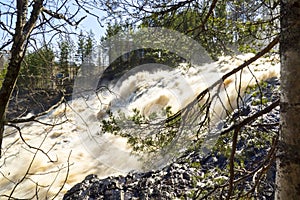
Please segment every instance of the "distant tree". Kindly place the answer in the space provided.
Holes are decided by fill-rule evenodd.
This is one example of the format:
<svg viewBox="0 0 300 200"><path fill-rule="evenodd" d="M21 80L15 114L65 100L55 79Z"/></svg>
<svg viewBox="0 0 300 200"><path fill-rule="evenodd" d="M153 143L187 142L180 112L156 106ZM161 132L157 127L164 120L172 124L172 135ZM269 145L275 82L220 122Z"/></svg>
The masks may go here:
<svg viewBox="0 0 300 200"><path fill-rule="evenodd" d="M28 87L33 88L31 89L38 88L48 88L51 84L51 80L53 73L54 60L55 56L53 50L49 47L45 45L45 46L37 50L32 52L28 52L25 57L23 63L22 61L22 66L20 74L20 78L18 80L18 85L25 88Z"/></svg>
<svg viewBox="0 0 300 200"><path fill-rule="evenodd" d="M53 38L60 34L69 32L75 30L71 27L76 27L86 16L79 16L79 10L83 11L83 13L87 11L84 7L85 3L81 1L64 0L59 2L50 0L51 1L38 0L34 1L22 0L12 1L14 0L4 1L0 1L0 19L1 17L0 28L1 32L0 51L9 49L10 59L8 63L7 72L1 86L0 91L0 150L2 146L4 127L9 121L6 117L6 112L9 101L17 81L21 69L22 63L25 57L27 48L30 46L34 46L39 43L39 38L48 35L48 42L53 40ZM71 13L69 7L72 4L77 11Z"/></svg>
<svg viewBox="0 0 300 200"><path fill-rule="evenodd" d="M69 41L65 40L59 42L59 65L61 72L62 74L63 72L64 77L68 77L69 75L69 67L71 50L71 46Z"/></svg>
<svg viewBox="0 0 300 200"><path fill-rule="evenodd" d="M109 13L107 19L111 21L121 17L128 19L123 24L119 18L119 26L126 26L130 25L134 27L138 26L153 27L164 27L178 31L190 36L201 44L210 54L215 60L219 55L228 54L238 51L247 52L256 52L264 43L264 41L271 40L273 36L278 33L278 5L277 1L229 1L219 0L207 1L189 0L177 2L178 1L167 1L163 0L158 2L143 1L142 3L121 1L111 1L111 4L120 6L108 6L104 3L103 5ZM132 16L129 19L126 15Z"/></svg>
<svg viewBox="0 0 300 200"><path fill-rule="evenodd" d="M94 35L92 31L90 29L90 31L86 37L83 33L83 31L81 31L78 37L78 44L77 53L76 55L78 59L81 63L81 65L84 61L92 59L91 58L91 56L94 49Z"/></svg>
<svg viewBox="0 0 300 200"><path fill-rule="evenodd" d="M81 63L83 63L85 55L85 36L83 35L83 31L80 31L80 33L78 37L78 44L77 55L76 55L78 59Z"/></svg>
<svg viewBox="0 0 300 200"><path fill-rule="evenodd" d="M119 24L115 23L114 24L108 23L106 31L103 37L101 38L102 46L103 49L106 49L106 54L108 58L108 62L111 63L115 60L111 59L115 56L112 54L117 51L116 49L120 47L115 47L114 43L119 44L122 39L120 34L117 34L125 30L125 27L123 27ZM114 39L114 41L110 40L108 40L112 38ZM118 38L115 37L118 36ZM119 41L116 41L117 40Z"/></svg>
<svg viewBox="0 0 300 200"><path fill-rule="evenodd" d="M86 40L85 50L84 54L85 52L85 57L88 57L86 58L91 59L92 53L94 49L94 43L93 45L94 41L93 43L94 37L94 35L92 31L90 31Z"/></svg>
<svg viewBox="0 0 300 200"><path fill-rule="evenodd" d="M18 141L22 141L32 154L31 164L27 165L19 164L26 168L22 177L18 177L16 182L12 181L7 177L12 171L5 174L2 169L3 165L0 166L2 178L6 177L13 185L7 188L7 192L0 194L0 198L11 199L27 198L28 199L40 199L41 190L45 191L47 198L56 199L58 194L53 194L50 190L55 180L49 180L49 184L32 183L36 186L32 193L22 190L21 196L15 197L15 192L22 182L29 180L33 182L35 181L28 176L37 172L32 169L32 165L38 152L42 152L49 161L50 162L56 162L49 157L49 150L43 151L40 146L32 146L27 143L22 136L22 131L18 124L28 122L37 121L38 117L49 113L51 109L34 115L29 117L15 118L10 118L7 113L9 103L13 98L12 94L15 89L20 73L24 73L28 75L48 77L51 72L48 68L50 62L53 58L52 50L40 47L52 43L58 38L72 33L76 33L78 26L85 17L83 13L88 13L99 19L93 12L86 9L88 2L79 0L64 0L60 1L48 0L35 0L31 1L25 0L6 0L0 2L0 52L5 51L9 54L6 71L1 71L0 98L0 153L1 163L5 163L9 156L6 150L16 144L5 144L5 152L2 145L4 137L4 131L6 126L14 127L19 134ZM42 144L48 135L44 133L40 144ZM60 190L55 192L61 192L65 182L63 182ZM100 10L91 4L95 10ZM21 148L19 152L27 150ZM37 81L33 77L31 81ZM61 168L56 170L60 172ZM66 179L69 176L67 172ZM40 87L36 85L33 87Z"/></svg>

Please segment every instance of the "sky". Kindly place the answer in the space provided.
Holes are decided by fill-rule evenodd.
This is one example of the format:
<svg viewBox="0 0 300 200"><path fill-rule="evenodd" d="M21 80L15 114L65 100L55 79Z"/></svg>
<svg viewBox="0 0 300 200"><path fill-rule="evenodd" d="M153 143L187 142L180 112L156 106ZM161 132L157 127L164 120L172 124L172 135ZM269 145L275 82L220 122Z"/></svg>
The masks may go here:
<svg viewBox="0 0 300 200"><path fill-rule="evenodd" d="M79 20L82 16L87 16L79 25L78 34L80 29L81 30L85 31L83 32L89 33L91 29L92 30L96 42L97 41L98 44L101 38L104 34L106 29L105 22L101 22L103 26L100 25L95 17L83 12L81 14L80 12L76 18L76 20ZM89 9L89 12L96 14L102 19L105 13L102 11L94 9L95 10ZM3 35L3 31L4 30L0 29L0 38L2 42L0 42L0 47L2 43L3 41L4 42L6 37L7 36ZM0 14L0 21L5 24L8 23L7 20L6 15L2 15ZM71 5L70 3L69 8L71 13L75 13L76 11L76 7ZM0 9L0 13L2 12L3 13L8 11L6 7L1 6ZM5 0L1 2L4 3L11 3L11 1L7 1ZM31 10L32 9L29 9L29 14ZM13 21L13 26L15 25ZM53 36L51 34L49 37ZM55 41L57 40L56 38Z"/></svg>
<svg viewBox="0 0 300 200"><path fill-rule="evenodd" d="M79 28L88 33L91 29L94 34L95 39L98 41L100 40L102 36L104 36L106 28L106 25L104 21L100 23L102 23L103 27L100 25L96 18L97 17L92 16L87 14L87 17L80 23ZM101 13L99 10L99 17L103 17L104 13ZM84 15L86 15L85 13Z"/></svg>

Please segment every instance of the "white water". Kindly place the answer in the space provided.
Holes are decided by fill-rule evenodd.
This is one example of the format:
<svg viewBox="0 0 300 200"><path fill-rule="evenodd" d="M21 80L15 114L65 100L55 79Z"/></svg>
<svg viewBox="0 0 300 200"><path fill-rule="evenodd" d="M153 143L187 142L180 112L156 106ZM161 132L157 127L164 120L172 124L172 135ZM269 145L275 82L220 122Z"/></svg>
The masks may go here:
<svg viewBox="0 0 300 200"><path fill-rule="evenodd" d="M69 174L65 184L57 198L60 199L65 192L77 183L83 180L86 175L93 173L101 177L125 173L131 170L138 170L143 167L137 158L130 154L131 149L126 143L126 139L108 134L101 135L94 135L95 131L99 129L100 124L98 118L104 117L106 110L116 111L120 109L127 114L131 114L133 108L137 108L147 115L167 106L172 106L172 111L175 112L192 100L196 95L221 75L243 63L244 60L253 56L249 54L232 59L223 57L221 61L196 68L191 68L186 72L183 66L171 73L160 70L153 72L138 70L114 86L115 95L103 95L91 97L87 100L80 99L74 100L67 108L63 105L41 120L46 123L55 124L67 120L64 124L53 126L47 126L34 122L20 124L23 137L28 144L44 150L54 162L50 162L48 157L39 151L35 156L36 150L28 147L21 140L17 131L11 127L6 128L4 141L3 156L0 162L0 194L9 195L16 183L22 181L16 188L12 196L16 198L29 198L38 193L40 199L53 198L65 181L69 162ZM259 81L279 75L279 69L278 59L261 59L250 66ZM223 98L229 108L229 100L234 105L236 94L236 83L240 76L233 76L224 81L230 98ZM242 91L248 84L252 85L256 83L248 70L244 70L242 76ZM215 111L222 113L221 109L219 105ZM0 195L0 199L8 199L5 197ZM27 171L27 176L22 180Z"/></svg>

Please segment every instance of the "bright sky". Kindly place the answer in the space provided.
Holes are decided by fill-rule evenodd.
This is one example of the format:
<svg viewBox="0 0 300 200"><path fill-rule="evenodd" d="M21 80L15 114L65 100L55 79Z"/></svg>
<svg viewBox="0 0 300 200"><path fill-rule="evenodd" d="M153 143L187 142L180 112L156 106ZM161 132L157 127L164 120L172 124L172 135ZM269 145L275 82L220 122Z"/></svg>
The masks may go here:
<svg viewBox="0 0 300 200"><path fill-rule="evenodd" d="M88 33L89 33L91 29L94 34L95 40L99 42L101 37L104 36L106 28L106 25L104 21L102 22L101 22L104 27L101 27L101 26L97 20L96 17L86 14L83 14L88 16L83 20L79 26L82 30ZM99 12L99 16L102 17L103 15L104 14Z"/></svg>
<svg viewBox="0 0 300 200"><path fill-rule="evenodd" d="M85 32L85 33L89 33L91 29L93 33L95 41L99 42L102 36L104 36L106 26L104 21L100 23L105 27L101 27L96 18L96 17L90 15L82 11L82 14L78 13L80 14L76 17L76 20L78 20L83 16L88 16L79 24L79 28ZM89 9L90 12L97 15L101 18L104 16L104 12L94 9ZM0 46L3 44L6 39L2 29L0 29L0 40L1 38L2 42L0 42ZM0 21L6 24L7 20L6 16L4 15L0 15L1 16ZM0 7L0 12L7 12L7 7ZM76 12L76 7L74 7L74 11L72 4L69 8L69 9L73 10L73 12ZM12 1L9 1L3 0L5 1L2 3L8 3ZM53 34L50 34L50 38L52 35ZM78 32L79 34L79 30L77 28ZM74 43L77 43L75 40ZM13 21L13 25L14 27L14 23ZM54 40L54 41L55 42L57 39Z"/></svg>

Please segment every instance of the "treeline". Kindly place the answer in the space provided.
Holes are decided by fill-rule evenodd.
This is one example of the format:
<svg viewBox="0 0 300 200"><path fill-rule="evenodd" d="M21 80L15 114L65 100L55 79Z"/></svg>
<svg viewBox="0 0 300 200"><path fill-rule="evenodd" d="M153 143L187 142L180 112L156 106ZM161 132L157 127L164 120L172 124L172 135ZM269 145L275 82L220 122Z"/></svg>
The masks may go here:
<svg viewBox="0 0 300 200"><path fill-rule="evenodd" d="M74 43L70 36L66 36L62 39L56 44L43 44L40 48L32 50L28 50L23 60L20 75L18 79L17 86L21 88L42 89L64 89L72 84L75 77L83 62L87 62L92 59L92 52L96 47L92 30L88 34L84 34L81 30L80 34L76 37L77 44Z"/></svg>
<svg viewBox="0 0 300 200"><path fill-rule="evenodd" d="M40 48L32 50L28 50L23 62L21 71L17 85L21 87L40 88L63 88L67 85L71 85L78 71L84 62L101 67L106 69L102 78L108 81L116 79L129 70L139 65L149 63L158 63L172 67L176 67L181 62L185 62L186 60L173 52L162 49L136 49L116 57L116 53L126 49L127 42L131 40L127 33L134 32L138 29L150 27L164 27L169 29L178 31L187 35L201 44L213 59L217 59L220 55L242 52L257 52L266 41L271 40L277 33L278 19L276 16L278 9L268 9L268 5L255 3L221 2L214 8L213 12L209 14L209 10L204 12L200 8L202 6L187 7L183 6L179 9L174 9L174 12L168 12L164 15L154 12L138 18L139 24L137 25L128 21L123 22L119 20L108 24L106 31L99 44L94 40L94 36L92 32L86 33L80 32L76 38L67 35L60 37L60 41L55 44L44 44ZM125 41L124 46L119 46L123 41Z"/></svg>

